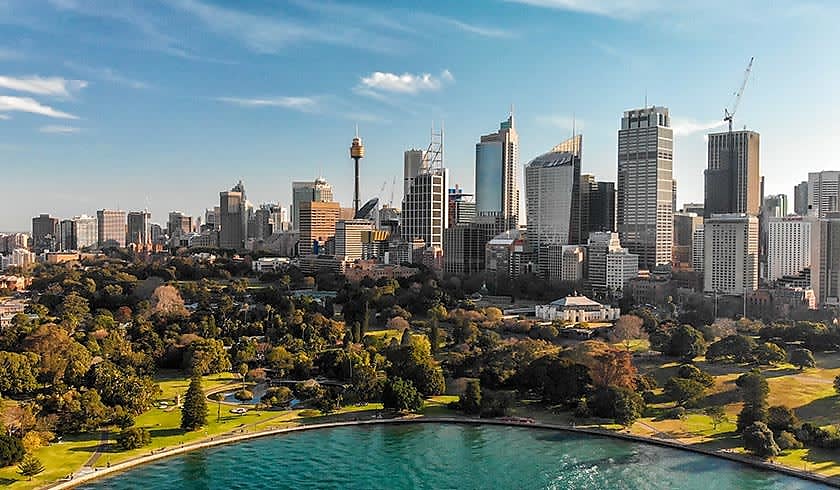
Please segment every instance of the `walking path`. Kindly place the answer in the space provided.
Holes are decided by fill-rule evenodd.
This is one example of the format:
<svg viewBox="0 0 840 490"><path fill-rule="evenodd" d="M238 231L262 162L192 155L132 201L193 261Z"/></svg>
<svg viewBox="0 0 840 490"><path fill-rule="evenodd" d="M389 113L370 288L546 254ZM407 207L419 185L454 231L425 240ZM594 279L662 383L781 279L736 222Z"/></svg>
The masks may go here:
<svg viewBox="0 0 840 490"><path fill-rule="evenodd" d="M440 417L411 416L393 419L376 419L343 421L278 428L271 428L250 433L232 434L164 450L110 466L106 468L79 476L70 481L63 481L47 487L54 490L69 489L86 482L127 470L140 465L197 450L290 432L359 425L429 423L445 423L478 424L512 426L558 430L617 438L633 442L652 444L726 459L766 470L774 471L835 487L840 489L840 480L826 477L793 468L755 459L745 455L721 451L709 450L672 440L639 436L596 428L585 428L518 420L480 419L461 417Z"/></svg>

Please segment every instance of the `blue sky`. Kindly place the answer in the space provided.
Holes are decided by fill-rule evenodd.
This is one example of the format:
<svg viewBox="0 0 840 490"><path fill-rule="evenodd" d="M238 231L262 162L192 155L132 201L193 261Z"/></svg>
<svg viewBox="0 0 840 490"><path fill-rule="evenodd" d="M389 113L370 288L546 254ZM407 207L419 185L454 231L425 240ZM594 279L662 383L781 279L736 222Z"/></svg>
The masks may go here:
<svg viewBox="0 0 840 490"><path fill-rule="evenodd" d="M446 122L446 161L454 183L473 189L474 145L480 135L495 130L514 103L523 164L570 135L573 115L584 135L583 169L603 180L615 180L617 131L622 111L648 103L669 106L677 135L674 163L679 202L703 200L704 132L718 125L752 55L757 59L735 122L762 133L761 164L769 193L788 192L812 170L837 168L832 141L840 133L837 54L840 5L833 1L769 2L759 0L687 2L660 0L497 0L356 2L191 0L0 0L0 176L6 204L0 214L0 230L28 230L32 216L45 211L61 217L116 207L128 210L150 207L155 221L164 222L167 211L178 209L195 215L218 202L218 193L243 178L251 202L289 202L290 182L324 175L335 187L338 198L349 207L352 196L352 165L347 152L357 122L368 153L362 164L362 197L381 194L387 203L396 176L395 201L401 200L402 150L427 146L432 123Z"/></svg>

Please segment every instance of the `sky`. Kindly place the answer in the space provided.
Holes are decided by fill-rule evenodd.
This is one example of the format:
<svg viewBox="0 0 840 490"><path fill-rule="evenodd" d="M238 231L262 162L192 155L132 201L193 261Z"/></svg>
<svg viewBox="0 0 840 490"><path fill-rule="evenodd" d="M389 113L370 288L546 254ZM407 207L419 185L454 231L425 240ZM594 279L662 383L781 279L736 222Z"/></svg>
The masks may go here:
<svg viewBox="0 0 840 490"><path fill-rule="evenodd" d="M196 216L219 201L218 193L243 179L250 201L289 204L291 181L326 177L343 205L351 206L353 169L348 149L357 124L366 147L361 186L362 199L376 196L400 206L403 150L428 146L431 128L445 126L445 162L454 184L473 190L475 145L481 135L495 131L513 106L519 135L521 165L572 135L572 123L584 136L582 169L602 180L615 181L617 131L623 111L650 104L669 106L676 135L674 161L679 203L702 201L706 132L722 129L723 109L731 106L750 56L756 59L734 123L761 133L761 173L766 176L766 193L788 193L812 171L838 168L831 143L840 130L839 64L835 62L840 40L836 27L840 6L835 0L767 1L571 0L351 1L279 0L0 0L0 181L5 203L0 212L1 231L27 231L37 213L69 217L103 208L150 209L154 221L164 223L168 212L177 209Z"/></svg>

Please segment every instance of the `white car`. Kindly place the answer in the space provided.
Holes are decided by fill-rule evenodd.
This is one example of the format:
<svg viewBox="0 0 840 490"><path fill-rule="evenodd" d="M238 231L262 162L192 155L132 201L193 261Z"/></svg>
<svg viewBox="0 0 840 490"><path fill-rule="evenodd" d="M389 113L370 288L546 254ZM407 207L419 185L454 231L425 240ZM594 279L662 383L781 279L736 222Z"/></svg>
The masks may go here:
<svg viewBox="0 0 840 490"><path fill-rule="evenodd" d="M230 413L237 414L245 414L248 410L245 408L239 407L241 408L235 408L230 410Z"/></svg>

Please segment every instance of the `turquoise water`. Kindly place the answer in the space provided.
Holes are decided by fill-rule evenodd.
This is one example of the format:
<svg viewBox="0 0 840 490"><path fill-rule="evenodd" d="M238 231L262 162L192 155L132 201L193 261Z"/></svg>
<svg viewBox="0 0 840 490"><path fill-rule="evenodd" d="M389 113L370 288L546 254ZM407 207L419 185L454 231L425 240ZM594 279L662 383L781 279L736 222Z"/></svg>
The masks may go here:
<svg viewBox="0 0 840 490"><path fill-rule="evenodd" d="M590 489L782 489L786 490L828 488L820 485L711 457L655 446L540 429L446 424L416 424L346 427L293 433L200 451L154 463L83 487L90 489L235 489L258 488L287 489Z"/></svg>

